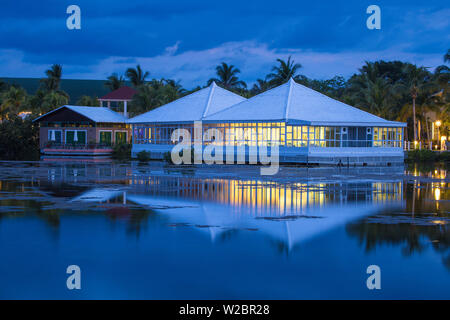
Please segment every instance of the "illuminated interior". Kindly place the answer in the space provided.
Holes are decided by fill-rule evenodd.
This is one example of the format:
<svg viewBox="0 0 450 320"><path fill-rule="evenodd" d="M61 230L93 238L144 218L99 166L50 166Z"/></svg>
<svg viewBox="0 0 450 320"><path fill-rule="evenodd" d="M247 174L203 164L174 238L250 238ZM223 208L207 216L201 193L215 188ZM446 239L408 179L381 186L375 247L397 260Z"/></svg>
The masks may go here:
<svg viewBox="0 0 450 320"><path fill-rule="evenodd" d="M245 146L279 146L300 148L305 147L394 147L401 148L403 139L403 128L369 127L317 126L299 125L282 122L244 122L240 123L202 123L203 137L203 144ZM176 129L186 129L190 134L192 144L194 140L194 125L190 124L155 124L135 125L133 131L133 144L157 144L170 145L177 144L180 140L180 136L174 133Z"/></svg>

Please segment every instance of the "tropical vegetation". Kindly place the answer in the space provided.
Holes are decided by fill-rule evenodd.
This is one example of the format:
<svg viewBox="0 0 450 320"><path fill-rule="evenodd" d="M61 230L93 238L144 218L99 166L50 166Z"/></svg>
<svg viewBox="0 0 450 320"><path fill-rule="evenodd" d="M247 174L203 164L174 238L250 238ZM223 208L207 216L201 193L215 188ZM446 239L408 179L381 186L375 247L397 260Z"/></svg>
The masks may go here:
<svg viewBox="0 0 450 320"><path fill-rule="evenodd" d="M389 120L403 121L408 123L405 139L430 142L433 137L431 136L432 119L440 119L440 134L448 136L450 127L450 96L449 92L450 70L450 49L444 55L443 64L432 71L428 68L401 61L382 61L366 62L357 72L347 79L337 75L330 79L313 79L301 74L302 66L291 57L276 60L274 65L265 77L257 79L251 87L240 78L242 74L239 68L224 61L215 68L215 75L206 82L204 88L214 81L217 85L249 98L286 82L291 78L299 83L318 91L326 95ZM54 64L45 72L45 76L40 82L40 87L31 95L22 87L0 80L0 120L6 128L12 128L6 123L13 123L17 125L20 120L17 116L27 112L31 118L70 102L69 94L61 90L62 65ZM158 107L202 88L200 86L188 91L177 81L170 79L149 79L150 72L144 70L138 64L136 67L125 70L124 75L111 74L104 83L104 87L112 91L128 84L134 87L137 92L129 106L129 114L133 116ZM96 96L80 95L77 101L77 105L96 106L100 105ZM29 141L36 141L35 137Z"/></svg>

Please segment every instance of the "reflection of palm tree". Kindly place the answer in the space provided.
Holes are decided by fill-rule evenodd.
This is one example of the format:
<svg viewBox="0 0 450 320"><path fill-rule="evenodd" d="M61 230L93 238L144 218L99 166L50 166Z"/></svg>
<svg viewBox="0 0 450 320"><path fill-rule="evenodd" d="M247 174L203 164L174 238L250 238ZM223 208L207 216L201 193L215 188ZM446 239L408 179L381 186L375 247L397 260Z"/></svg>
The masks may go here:
<svg viewBox="0 0 450 320"><path fill-rule="evenodd" d="M124 85L125 81L122 75L120 77L115 73L114 73L108 77L106 83L105 81L105 86L111 90L112 91L119 89L120 87Z"/></svg>
<svg viewBox="0 0 450 320"><path fill-rule="evenodd" d="M244 81L239 80L237 75L240 73L240 70L232 65L229 65L223 62L218 66L216 68L216 72L217 78L211 78L208 82L208 86L214 81L219 85L229 90L234 89L246 88L246 85Z"/></svg>
<svg viewBox="0 0 450 320"><path fill-rule="evenodd" d="M289 56L287 61L280 59L276 59L279 65L272 68L272 72L266 77L274 86L282 84L286 82L291 78L295 78L294 79L298 77L297 73L298 69L302 68L301 64L297 63L293 60L291 60L291 56Z"/></svg>
<svg viewBox="0 0 450 320"><path fill-rule="evenodd" d="M137 87L145 83L146 78L148 77L150 73L146 71L145 73L142 69L140 65L137 65L136 68L128 68L126 72L126 76L135 87Z"/></svg>

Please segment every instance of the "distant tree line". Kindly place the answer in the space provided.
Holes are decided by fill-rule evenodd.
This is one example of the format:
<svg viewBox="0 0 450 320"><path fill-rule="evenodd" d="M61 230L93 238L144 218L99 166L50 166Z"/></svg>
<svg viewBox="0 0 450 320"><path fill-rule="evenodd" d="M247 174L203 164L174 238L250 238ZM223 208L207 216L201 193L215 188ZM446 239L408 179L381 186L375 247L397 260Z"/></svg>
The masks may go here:
<svg viewBox="0 0 450 320"><path fill-rule="evenodd" d="M215 68L215 76L206 81L204 88L213 82L222 87L248 98L280 85L292 78L297 82L331 97L386 119L408 122L407 140L431 140L431 125L429 117L430 112L435 112L442 123L440 129L442 135L448 135L450 124L449 82L450 78L450 49L444 56L444 63L432 72L425 67L399 61L384 61L366 62L358 71L348 79L338 76L325 80L311 79L300 73L302 66L290 57L286 60L278 59L268 74L263 78L258 78L251 88L239 78L241 71L233 65L223 62ZM5 122L11 121L17 124L17 116L23 111L31 113L27 120L68 103L69 95L60 89L62 66L55 63L45 73L46 77L41 79L39 88L31 96L20 86L12 85L0 80L0 121L6 126ZM137 91L129 108L131 116L151 110L203 88L199 86L191 90L184 89L178 80L166 79L149 79L150 74L138 65L134 68L128 68L123 75L113 74L105 80L105 86L112 91L117 89L129 82ZM77 105L99 106L98 98L85 95L77 101Z"/></svg>

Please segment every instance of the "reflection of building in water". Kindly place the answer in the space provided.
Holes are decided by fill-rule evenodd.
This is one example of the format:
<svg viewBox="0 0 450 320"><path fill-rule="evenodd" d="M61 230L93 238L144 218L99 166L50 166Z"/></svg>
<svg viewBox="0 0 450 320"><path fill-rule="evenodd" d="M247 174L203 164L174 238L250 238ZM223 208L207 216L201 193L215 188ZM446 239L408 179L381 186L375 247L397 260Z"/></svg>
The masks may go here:
<svg viewBox="0 0 450 320"><path fill-rule="evenodd" d="M348 183L292 183L266 182L255 180L209 179L155 176L144 178L136 178L130 181L132 192L164 196L185 198L195 200L211 201L239 208L246 207L252 214L273 214L280 215L296 212L301 212L303 208L314 207L320 207L330 203L337 204L344 204L352 202L367 202L377 204L394 201L401 201L403 196L402 182L370 182Z"/></svg>

